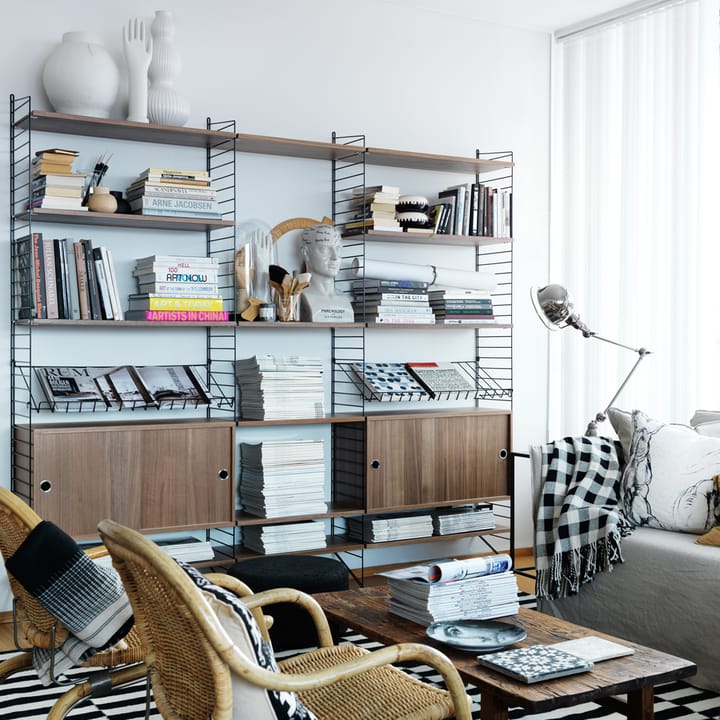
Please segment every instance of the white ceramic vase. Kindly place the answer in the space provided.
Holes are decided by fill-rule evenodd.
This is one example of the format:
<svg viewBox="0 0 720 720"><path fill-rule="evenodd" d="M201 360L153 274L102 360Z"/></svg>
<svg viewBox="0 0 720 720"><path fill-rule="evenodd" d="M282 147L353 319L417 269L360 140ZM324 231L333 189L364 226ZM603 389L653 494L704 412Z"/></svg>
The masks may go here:
<svg viewBox="0 0 720 720"><path fill-rule="evenodd" d="M67 32L62 37L62 41L46 60L42 77L44 89L55 111L62 113L101 117L108 117L119 93L119 69L111 54L104 48L98 35L84 32Z"/></svg>
<svg viewBox="0 0 720 720"><path fill-rule="evenodd" d="M148 97L148 116L151 123L167 125L184 125L189 118L190 110L188 101L179 95L175 88L175 81L181 70L181 60L174 43L175 28L172 12L160 10L155 12L155 17L151 26L152 44L153 48L152 57L148 71L149 84Z"/></svg>

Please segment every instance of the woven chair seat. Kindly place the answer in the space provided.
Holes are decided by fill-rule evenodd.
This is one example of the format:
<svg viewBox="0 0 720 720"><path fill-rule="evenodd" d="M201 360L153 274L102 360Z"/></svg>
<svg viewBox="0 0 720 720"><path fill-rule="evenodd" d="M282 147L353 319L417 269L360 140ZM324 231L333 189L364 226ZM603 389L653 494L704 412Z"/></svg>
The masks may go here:
<svg viewBox="0 0 720 720"><path fill-rule="evenodd" d="M302 702L322 720L440 720L453 714L453 705L448 692L428 685L417 680L395 667L387 665L363 674L337 681L334 685L297 693ZM367 650L348 644L342 644L332 647L321 648L278 662L280 669L285 672L302 673L312 673L367 654ZM383 690L382 694L376 694L380 686Z"/></svg>

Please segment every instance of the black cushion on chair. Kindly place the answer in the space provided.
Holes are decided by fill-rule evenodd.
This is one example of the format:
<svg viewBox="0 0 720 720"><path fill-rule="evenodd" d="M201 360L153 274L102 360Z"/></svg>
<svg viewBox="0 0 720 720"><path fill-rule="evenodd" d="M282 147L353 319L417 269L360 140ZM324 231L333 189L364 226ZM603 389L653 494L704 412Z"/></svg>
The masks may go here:
<svg viewBox="0 0 720 720"><path fill-rule="evenodd" d="M301 590L309 594L334 591L345 590L349 587L348 571L341 562L332 558L298 555L277 555L250 559L236 564L228 570L229 574L246 583L254 592L281 587L289 587ZM278 651L309 647L317 644L317 638L312 621L303 609L288 603L279 603L265 608L267 612L274 620L270 633L274 649ZM331 626L336 642L339 635L346 628L336 628Z"/></svg>

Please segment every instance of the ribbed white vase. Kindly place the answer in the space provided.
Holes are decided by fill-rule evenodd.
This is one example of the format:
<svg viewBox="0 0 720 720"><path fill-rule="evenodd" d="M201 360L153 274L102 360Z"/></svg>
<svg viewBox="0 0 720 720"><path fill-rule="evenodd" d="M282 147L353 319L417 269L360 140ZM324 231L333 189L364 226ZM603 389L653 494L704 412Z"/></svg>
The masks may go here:
<svg viewBox="0 0 720 720"><path fill-rule="evenodd" d="M175 81L181 70L181 60L174 43L175 27L171 11L155 11L155 17L151 26L151 33L153 41L153 51L152 58L148 71L149 86L148 95L148 117L151 123L169 125L184 125L189 118L190 110L188 101L176 92Z"/></svg>
<svg viewBox="0 0 720 720"><path fill-rule="evenodd" d="M84 32L67 32L62 37L62 41L47 59L43 71L42 80L45 91L56 112L101 117L108 117L119 93L119 69L111 54L103 47L100 37L96 34Z"/></svg>

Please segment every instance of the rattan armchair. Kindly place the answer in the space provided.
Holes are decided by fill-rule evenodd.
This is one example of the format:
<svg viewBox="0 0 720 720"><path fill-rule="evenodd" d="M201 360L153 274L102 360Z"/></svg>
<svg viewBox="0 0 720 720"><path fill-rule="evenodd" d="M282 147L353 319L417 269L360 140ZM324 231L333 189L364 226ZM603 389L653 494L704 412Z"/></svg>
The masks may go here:
<svg viewBox="0 0 720 720"><path fill-rule="evenodd" d="M17 649L23 651L0 664L0 683L16 672L32 667L32 648L52 649L60 646L68 636L68 630L63 626L8 572L8 577L13 599L13 633ZM119 650L115 649L97 653L85 663L85 667L110 669L109 674L95 672L72 685L56 702L48 715L49 720L62 719L79 700L99 692L107 692L109 688L141 678L145 675L142 648L138 635L133 628L125 638L126 649ZM5 488L0 488L0 550L5 561L12 556L30 532L42 519L17 496Z"/></svg>
<svg viewBox="0 0 720 720"><path fill-rule="evenodd" d="M349 644L334 645L325 614L313 598L295 589L275 589L256 593L241 599L252 612L264 637L268 638L261 607L278 602L298 602L308 610L318 629L319 648L279 662L279 673L263 668L238 649L223 628L205 596L183 570L148 538L115 522L104 519L97 528L124 583L134 611L137 628L146 646L146 661L158 710L166 720L230 720L233 716L232 680L268 689L295 692L304 705L320 720L388 720L399 719L414 720L471 719L470 701L457 670L445 655L430 646L411 643L386 647L370 652ZM429 664L443 677L447 691L414 679L391 664L411 661ZM231 590L238 581L226 574L223 579L213 576L215 582Z"/></svg>

